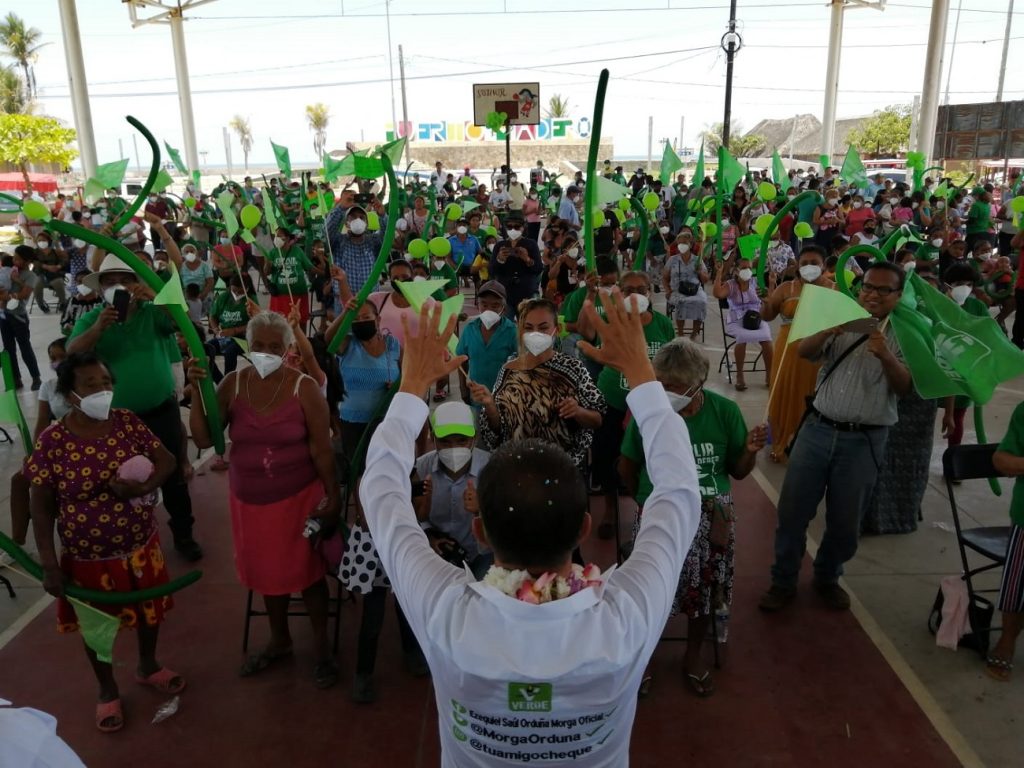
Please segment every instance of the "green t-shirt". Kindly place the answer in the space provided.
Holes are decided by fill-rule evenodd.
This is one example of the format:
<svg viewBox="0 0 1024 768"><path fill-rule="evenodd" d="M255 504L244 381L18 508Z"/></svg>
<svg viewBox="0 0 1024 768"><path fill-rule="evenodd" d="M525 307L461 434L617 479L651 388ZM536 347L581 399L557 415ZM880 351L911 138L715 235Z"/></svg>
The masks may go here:
<svg viewBox="0 0 1024 768"><path fill-rule="evenodd" d="M138 414L154 409L175 394L175 385L169 357L169 346L175 345L174 338L177 326L165 311L149 302L143 302L124 323L116 323L105 330L93 351L107 364L115 380L113 406L130 410ZM101 304L78 319L70 335L69 341L89 330L107 305Z"/></svg>
<svg viewBox="0 0 1024 768"><path fill-rule="evenodd" d="M458 290L458 277L453 269L446 261L440 270L436 269L431 262L430 279L445 279L447 282L444 289L445 291L454 290Z"/></svg>
<svg viewBox="0 0 1024 768"><path fill-rule="evenodd" d="M810 224L813 222L813 213L816 207L821 203L822 199L820 195L802 200L797 204L798 217L798 221Z"/></svg>
<svg viewBox="0 0 1024 768"><path fill-rule="evenodd" d="M586 297L587 289L585 285L581 285L564 298L561 309L561 313L566 323L577 323L581 312L583 303Z"/></svg>
<svg viewBox="0 0 1024 768"><path fill-rule="evenodd" d="M966 227L966 234L985 233L991 228L991 208L989 203L978 200L973 203L968 212Z"/></svg>
<svg viewBox="0 0 1024 768"><path fill-rule="evenodd" d="M217 295L211 308L210 315L223 330L247 325L249 319L247 302L244 296L236 302L229 290Z"/></svg>
<svg viewBox="0 0 1024 768"><path fill-rule="evenodd" d="M597 385L604 396L607 403L610 407L623 411L627 410L626 397L629 391L629 386L624 376L617 371L607 366L601 370L597 380ZM671 320L666 316L655 311L651 322L644 326L644 333L647 344L648 359L652 359L662 345L667 343L675 338L675 329Z"/></svg>
<svg viewBox="0 0 1024 768"><path fill-rule="evenodd" d="M734 469L746 446L747 430L741 411L734 401L704 389L704 405L696 415L685 419L696 463L701 497L707 499L729 493L731 488L729 472ZM642 439L635 421L631 420L625 432L620 454L641 466L636 499L637 505L642 505L652 492L653 487L646 470Z"/></svg>
<svg viewBox="0 0 1024 768"><path fill-rule="evenodd" d="M274 295L287 295L290 287L291 295L300 296L308 291L307 272L313 270L313 265L299 247L293 245L283 257L276 247L269 252L268 257L271 263L271 270L269 280L269 285Z"/></svg>
<svg viewBox="0 0 1024 768"><path fill-rule="evenodd" d="M1005 436L998 446L998 450L1020 457L1024 457L1024 402L1021 402L1013 412ZM1014 525L1024 526L1024 476L1019 476L1015 479L1010 507L1010 516Z"/></svg>

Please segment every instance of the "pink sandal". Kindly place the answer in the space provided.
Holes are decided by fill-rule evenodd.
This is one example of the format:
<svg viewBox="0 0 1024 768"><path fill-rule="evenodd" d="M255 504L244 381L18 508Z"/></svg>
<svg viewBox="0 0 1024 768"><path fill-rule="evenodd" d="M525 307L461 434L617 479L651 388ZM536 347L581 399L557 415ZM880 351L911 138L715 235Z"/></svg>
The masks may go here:
<svg viewBox="0 0 1024 768"><path fill-rule="evenodd" d="M124 725L124 720L121 701L119 698L108 702L98 702L96 708L95 720L96 726L101 732L108 733L116 732L122 729ZM113 724L103 725L107 720L114 720Z"/></svg>
<svg viewBox="0 0 1024 768"><path fill-rule="evenodd" d="M143 677L136 672L135 679L139 684L150 686L162 693L173 695L177 694L184 690L186 686L185 680L177 673L165 667L147 677Z"/></svg>

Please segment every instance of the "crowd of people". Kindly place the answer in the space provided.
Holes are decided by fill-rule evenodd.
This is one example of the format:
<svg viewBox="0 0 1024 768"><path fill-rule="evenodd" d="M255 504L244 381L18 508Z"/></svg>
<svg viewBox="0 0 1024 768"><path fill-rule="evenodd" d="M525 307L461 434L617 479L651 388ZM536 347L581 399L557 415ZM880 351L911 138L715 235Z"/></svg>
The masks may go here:
<svg viewBox="0 0 1024 768"><path fill-rule="evenodd" d="M539 162L525 174L504 167L484 183L468 168L406 177L391 191L365 179L337 188L322 181L272 178L264 193L250 178L212 190L150 196L143 214L115 233L111 223L127 203L114 192L91 204L60 194L51 214L122 242L163 280L181 280L189 318L204 340L208 361L190 356L179 329L136 273L116 255L19 218L23 243L0 262L0 330L20 389L24 368L41 400L34 449L22 472L33 487L31 514L47 590L61 597L65 581L112 592L142 589L168 581L154 514L159 503L168 511L174 549L189 562L204 557L193 531L188 448L216 445L199 391L209 377L232 449L211 466L225 472L238 580L265 600L271 641L241 665L242 676L257 675L292 653L287 603L300 593L313 628L315 686L331 687L341 676L327 639L328 575L335 574L363 603L352 697L373 702L375 657L389 589L397 595L403 655L411 674L434 674L440 710L454 702L488 713L487 684L523 674L527 658L510 650L496 669L486 653L515 619L517 638L554 631L519 604L566 600L564 633L575 638L577 658L544 668L582 690L603 674L612 681L607 700L573 702L581 714L625 704L613 717L626 724L651 682L644 669L669 614L686 614L690 631L681 680L699 697L714 694L714 680L701 650L713 613L731 604L736 520L730 483L751 473L760 450L789 465L780 499L771 584L759 607L778 612L793 600L809 522L824 498L827 528L814 563L815 588L826 606L844 610L850 601L838 581L862 534L916 529L939 407L950 446L962 440L965 402L921 400L886 321L913 270L970 312L1013 322L1013 342L1024 347L1024 281L1014 276L1024 239L1013 227L1008 188L953 189L947 197L930 178L922 191L878 175L862 188L845 184L837 171L790 172L788 189L764 199L756 172L728 190L717 234L700 224L718 181L677 176L672 184L606 163L601 173L641 199L653 193L646 259L636 261L641 235L637 214L610 203L599 218L592 264L582 248L584 175L564 185ZM897 230L906 236L889 261L846 260L861 305L878 323L866 332L829 328L783 351L805 286L833 289L843 251L855 244L876 245ZM735 391L746 391L752 362L760 359L771 395L767 423L748 426L733 398L708 388L709 359L702 346L711 297L718 302L736 365ZM186 679L156 660L157 631L174 601L165 598L114 611L139 637L138 681L175 694ZM610 577L583 561L578 544L591 531L587 492L603 496L596 536L617 537L620 494L634 498L638 508L621 567ZM29 307L50 312L51 292L64 334L47 349L56 378L43 381L29 335ZM272 205L278 227L256 226L253 241L227 234L216 197L227 191L234 207ZM810 191L770 235L763 290L740 240L796 195ZM87 652L100 687L96 727L116 731L125 723L112 666ZM384 201L396 194L400 207L387 267L378 280L373 270L389 221ZM472 306L438 332L433 307L461 292ZM416 308L402 285L436 279L435 303ZM452 638L446 620L473 623L480 635ZM445 753L471 749L442 727ZM60 602L61 630L76 628L74 610ZM338 559L339 539L366 556ZM607 646L587 645L588 631ZM1020 610L1018 591L1005 604Z"/></svg>

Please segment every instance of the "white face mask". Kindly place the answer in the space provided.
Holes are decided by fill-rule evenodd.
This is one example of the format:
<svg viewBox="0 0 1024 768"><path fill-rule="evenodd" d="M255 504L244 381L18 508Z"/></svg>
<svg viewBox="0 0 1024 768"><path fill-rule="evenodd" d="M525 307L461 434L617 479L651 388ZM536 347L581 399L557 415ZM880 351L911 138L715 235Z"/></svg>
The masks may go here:
<svg viewBox="0 0 1024 768"><path fill-rule="evenodd" d="M440 271L444 266L446 262L442 259L435 259L432 263L436 271Z"/></svg>
<svg viewBox="0 0 1024 768"><path fill-rule="evenodd" d="M198 258L198 254L193 251L185 251L183 255L185 259L188 263L194 263Z"/></svg>
<svg viewBox="0 0 1024 768"><path fill-rule="evenodd" d="M440 463L453 472L458 472L464 468L470 461L472 457L472 449L464 447L456 447L452 448L438 449L438 456Z"/></svg>
<svg viewBox="0 0 1024 768"><path fill-rule="evenodd" d="M805 265L799 268L799 273L802 279L806 282L813 282L821 276L822 272L821 266L813 265Z"/></svg>
<svg viewBox="0 0 1024 768"><path fill-rule="evenodd" d="M579 255L579 247L573 247L568 250L567 253L568 256L573 259L577 259Z"/></svg>
<svg viewBox="0 0 1024 768"><path fill-rule="evenodd" d="M350 221L348 225L348 228L351 234L358 236L363 234L366 230L367 226L367 222L365 220L356 218Z"/></svg>
<svg viewBox="0 0 1024 768"><path fill-rule="evenodd" d="M480 319L485 328L489 330L497 324L501 320L501 315L496 312L489 310L485 310L480 315Z"/></svg>
<svg viewBox="0 0 1024 768"><path fill-rule="evenodd" d="M614 286L599 286L599 293L605 296L611 296Z"/></svg>
<svg viewBox="0 0 1024 768"><path fill-rule="evenodd" d="M689 252L690 248L689 244L685 243L680 243L677 247L678 253L685 254Z"/></svg>
<svg viewBox="0 0 1024 768"><path fill-rule="evenodd" d="M220 240L220 244L225 246L230 244L230 238L226 237L221 237Z"/></svg>
<svg viewBox="0 0 1024 768"><path fill-rule="evenodd" d="M113 392L109 390L105 390L88 395L84 398L74 393L79 399L78 408L83 414L92 419L99 421L104 421L108 418L113 397Z"/></svg>
<svg viewBox="0 0 1024 768"><path fill-rule="evenodd" d="M458 226L456 230L458 234L463 235L467 234L468 232L468 227L464 226Z"/></svg>
<svg viewBox="0 0 1024 768"><path fill-rule="evenodd" d="M678 413L685 409L692 402L693 396L686 394L679 394L672 392L666 391L666 395L669 401L670 406L674 412Z"/></svg>
<svg viewBox="0 0 1024 768"><path fill-rule="evenodd" d="M942 246L943 242L942 238L936 238L931 240L931 243L933 247L938 248Z"/></svg>
<svg viewBox="0 0 1024 768"><path fill-rule="evenodd" d="M115 292L121 290L125 290L123 286L119 284L115 284L103 290L103 297L107 304L113 305Z"/></svg>
<svg viewBox="0 0 1024 768"><path fill-rule="evenodd" d="M156 272L160 272L166 268L166 261L157 260L159 261L154 261L153 266L153 270Z"/></svg>
<svg viewBox="0 0 1024 768"><path fill-rule="evenodd" d="M509 239L514 241L519 239L522 235L522 231L517 229L508 229L507 232Z"/></svg>
<svg viewBox="0 0 1024 768"><path fill-rule="evenodd" d="M666 226L663 226L659 227L659 232L663 235L668 234L670 230L670 228Z"/></svg>
<svg viewBox="0 0 1024 768"><path fill-rule="evenodd" d="M898 204L900 202L899 198L893 197L889 197L888 200L889 204L894 206Z"/></svg>
<svg viewBox="0 0 1024 768"><path fill-rule="evenodd" d="M419 275L413 277L413 282L424 282L428 280L429 279L425 276Z"/></svg>
<svg viewBox="0 0 1024 768"><path fill-rule="evenodd" d="M535 356L539 356L551 348L553 343L553 337L549 334L538 332L528 332L523 334L523 343L529 353Z"/></svg>
<svg viewBox="0 0 1024 768"><path fill-rule="evenodd" d="M859 201L855 201L854 203L853 201L853 208L856 209L860 209L863 205L863 203Z"/></svg>
<svg viewBox="0 0 1024 768"><path fill-rule="evenodd" d="M744 281L748 281L752 278L753 273L751 269L740 269L737 274L740 280Z"/></svg>
<svg viewBox="0 0 1024 768"><path fill-rule="evenodd" d="M282 248L285 243L285 239L279 236L275 236L273 240L274 246L279 249Z"/></svg>
<svg viewBox="0 0 1024 768"><path fill-rule="evenodd" d="M92 226L97 227L101 227L104 223L104 216L101 214L94 214L91 219Z"/></svg>
<svg viewBox="0 0 1024 768"><path fill-rule="evenodd" d="M235 302L241 301L245 296L245 294L236 292L233 290L231 290L231 296Z"/></svg>
<svg viewBox="0 0 1024 768"><path fill-rule="evenodd" d="M909 261L903 264L903 268L906 273L910 273L916 269L916 261Z"/></svg>
<svg viewBox="0 0 1024 768"><path fill-rule="evenodd" d="M73 239L72 242L75 248L82 249L86 248L87 244L84 240L77 239Z"/></svg>
<svg viewBox="0 0 1024 768"><path fill-rule="evenodd" d="M84 284L80 284L76 286L78 294L84 297L87 297L93 294L93 289L88 286Z"/></svg>
<svg viewBox="0 0 1024 768"><path fill-rule="evenodd" d="M396 229L399 231L406 231L408 228L408 222L404 219L400 219L396 221Z"/></svg>
<svg viewBox="0 0 1024 768"><path fill-rule="evenodd" d="M962 306L973 291L972 287L968 285L958 285L951 288L951 296L957 304Z"/></svg>
<svg viewBox="0 0 1024 768"><path fill-rule="evenodd" d="M486 245L486 250L489 252L493 252L495 247L495 243L490 243Z"/></svg>
<svg viewBox="0 0 1024 768"><path fill-rule="evenodd" d="M723 227L727 227L730 225L730 221L727 217L723 217L721 221Z"/></svg>
<svg viewBox="0 0 1024 768"><path fill-rule="evenodd" d="M257 352L252 352L249 356L250 361L260 377L264 379L276 371L282 364L283 360L282 356L265 353Z"/></svg>
<svg viewBox="0 0 1024 768"><path fill-rule="evenodd" d="M624 297L626 312L634 312L633 303L634 298L636 302L636 313L643 314L648 310L651 302L647 296L640 294L633 294L629 297Z"/></svg>
<svg viewBox="0 0 1024 768"><path fill-rule="evenodd" d="M944 206L946 205L944 201L937 201L936 206L937 210L942 210L946 207Z"/></svg>

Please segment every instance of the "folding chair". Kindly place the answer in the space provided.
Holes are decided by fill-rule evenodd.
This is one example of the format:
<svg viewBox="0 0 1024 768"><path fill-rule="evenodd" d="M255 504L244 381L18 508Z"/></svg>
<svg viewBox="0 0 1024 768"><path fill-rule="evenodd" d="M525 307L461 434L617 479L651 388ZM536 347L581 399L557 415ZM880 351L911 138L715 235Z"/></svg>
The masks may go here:
<svg viewBox="0 0 1024 768"><path fill-rule="evenodd" d="M984 479L1003 476L993 467L992 458L998 444L964 445L948 448L943 455L943 469L963 572L961 577L966 583L969 600L968 615L973 640L970 644L984 658L987 654L990 630L1000 628L988 626L995 609L994 603L981 593L997 592L997 589L975 589L974 577L989 570L1000 567L1004 564L1009 540L1010 526L999 526L964 528L961 523L959 511L955 496L955 482L973 479ZM987 564L972 568L968 560L968 549L988 560ZM933 632L938 626L934 617L930 623L934 623Z"/></svg>
<svg viewBox="0 0 1024 768"><path fill-rule="evenodd" d="M328 619L334 619L334 628L332 646L334 654L338 652L340 636L342 593L342 587L335 577L328 580ZM253 590L247 592L246 610L242 648L243 653L247 651L249 642L251 618L255 616L267 616L266 610L260 610L253 607ZM287 616L309 616L301 597L291 596ZM330 583L331 579L338 584L334 595L330 595ZM329 578L334 575L328 574Z"/></svg>
<svg viewBox="0 0 1024 768"><path fill-rule="evenodd" d="M736 344L735 337L727 333L724 318L728 308L728 299L720 299L718 302L720 310L719 315L724 346L724 350L720 360L718 370L720 374L724 366L727 373L727 380L731 385L734 365L729 352ZM762 360L763 354L759 344L756 358L744 360L743 373L750 373L765 370L763 364L759 369L758 365Z"/></svg>

